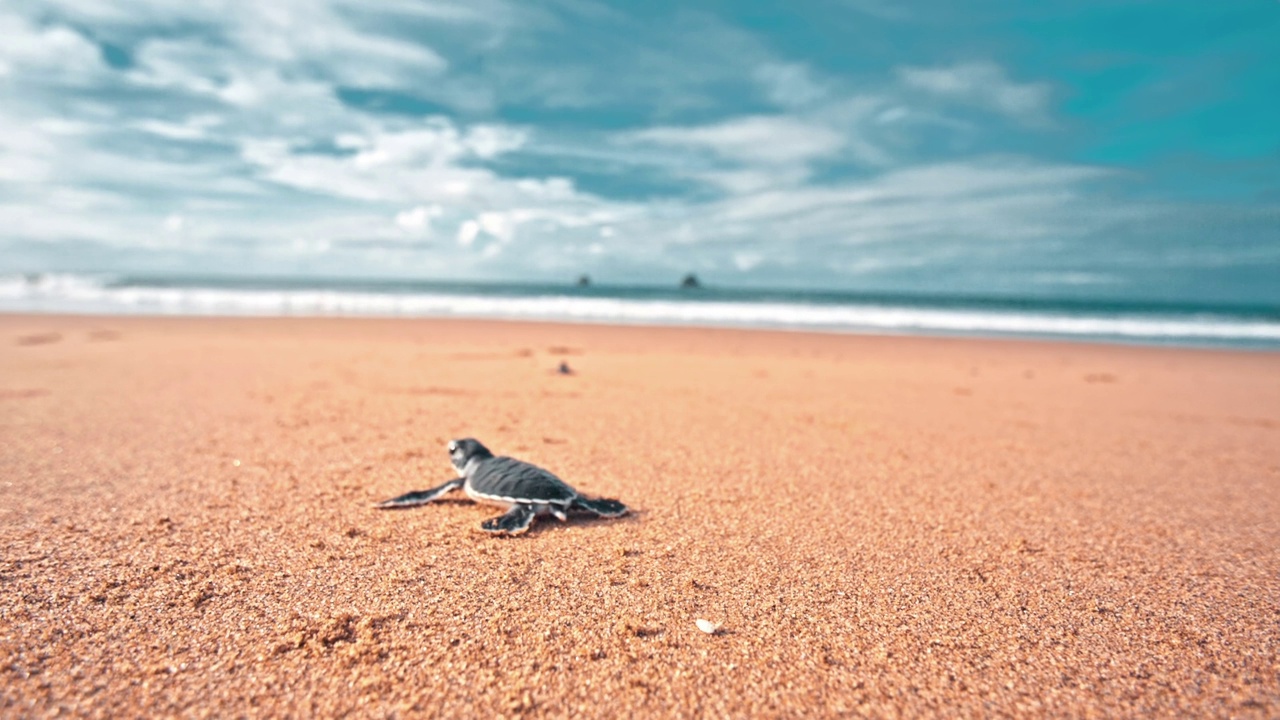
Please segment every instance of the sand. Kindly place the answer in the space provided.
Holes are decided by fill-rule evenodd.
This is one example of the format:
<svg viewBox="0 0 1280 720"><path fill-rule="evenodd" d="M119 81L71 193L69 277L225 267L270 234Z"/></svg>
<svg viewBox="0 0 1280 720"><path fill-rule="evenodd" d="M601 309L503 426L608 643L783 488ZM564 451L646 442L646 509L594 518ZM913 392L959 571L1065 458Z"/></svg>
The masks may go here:
<svg viewBox="0 0 1280 720"><path fill-rule="evenodd" d="M1166 716L1280 716L1280 354L1002 341L414 320L0 317L0 715L362 717L481 717ZM553 470L585 493L621 498L636 510L624 520L540 520L525 537L493 538L477 528L494 510L461 499L406 511L374 511L371 502L449 480L444 443L465 435ZM699 618L722 626L715 635L698 629Z"/></svg>

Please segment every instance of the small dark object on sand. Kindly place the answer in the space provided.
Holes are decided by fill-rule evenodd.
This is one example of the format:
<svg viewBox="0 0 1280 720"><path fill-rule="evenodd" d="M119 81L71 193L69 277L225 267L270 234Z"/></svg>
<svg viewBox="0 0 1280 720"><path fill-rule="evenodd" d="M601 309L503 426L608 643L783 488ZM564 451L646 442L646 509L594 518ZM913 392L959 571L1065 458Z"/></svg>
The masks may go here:
<svg viewBox="0 0 1280 720"><path fill-rule="evenodd" d="M375 504L375 508L386 509L410 507L428 503L460 487L473 500L497 505L507 509L506 514L484 521L480 528L489 533L514 535L525 533L538 515L551 515L564 522L569 511L583 511L607 518L621 517L629 511L625 504L613 499L584 497L552 473L531 464L508 457L496 457L477 440L469 438L449 442L448 448L452 465L462 476L431 489L412 492Z"/></svg>
<svg viewBox="0 0 1280 720"><path fill-rule="evenodd" d="M562 361L559 365L556 371L558 374L565 375L571 375L575 373L566 361Z"/></svg>

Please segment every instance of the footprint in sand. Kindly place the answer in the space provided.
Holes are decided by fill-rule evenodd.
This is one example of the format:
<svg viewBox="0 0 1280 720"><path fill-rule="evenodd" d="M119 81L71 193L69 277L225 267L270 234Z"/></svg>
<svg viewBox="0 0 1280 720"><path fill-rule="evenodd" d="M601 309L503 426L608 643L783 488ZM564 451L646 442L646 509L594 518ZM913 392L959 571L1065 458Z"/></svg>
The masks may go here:
<svg viewBox="0 0 1280 720"><path fill-rule="evenodd" d="M0 389L0 400L16 400L37 398L46 396L50 394L49 390L41 388L34 388L32 389Z"/></svg>
<svg viewBox="0 0 1280 720"><path fill-rule="evenodd" d="M40 333L36 334L26 335L18 337L15 343L21 346L31 346L55 343L61 341L62 335L58 333Z"/></svg>

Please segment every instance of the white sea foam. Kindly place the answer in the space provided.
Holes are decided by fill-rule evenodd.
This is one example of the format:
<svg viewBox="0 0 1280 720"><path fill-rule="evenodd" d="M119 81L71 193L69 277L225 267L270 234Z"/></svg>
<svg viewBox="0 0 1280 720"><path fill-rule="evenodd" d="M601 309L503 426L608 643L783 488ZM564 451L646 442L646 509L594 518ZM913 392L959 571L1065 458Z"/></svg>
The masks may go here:
<svg viewBox="0 0 1280 720"><path fill-rule="evenodd" d="M546 295L516 297L444 292L367 292L347 290L116 286L102 278L74 275L46 275L34 277L0 275L0 310L12 312L45 312L115 314L271 316L387 316L527 319L580 322L752 327L908 333L998 334L1166 341L1280 343L1280 322L1191 316L1099 315L1019 311L770 302L643 299Z"/></svg>

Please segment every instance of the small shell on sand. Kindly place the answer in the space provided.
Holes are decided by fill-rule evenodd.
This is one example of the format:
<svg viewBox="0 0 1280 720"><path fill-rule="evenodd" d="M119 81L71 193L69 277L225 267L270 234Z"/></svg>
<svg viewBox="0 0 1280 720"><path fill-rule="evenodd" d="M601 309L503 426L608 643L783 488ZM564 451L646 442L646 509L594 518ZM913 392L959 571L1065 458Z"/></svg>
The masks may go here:
<svg viewBox="0 0 1280 720"><path fill-rule="evenodd" d="M720 625L704 619L698 618L696 622L698 629L707 634L711 634L712 635L717 633L720 627Z"/></svg>

